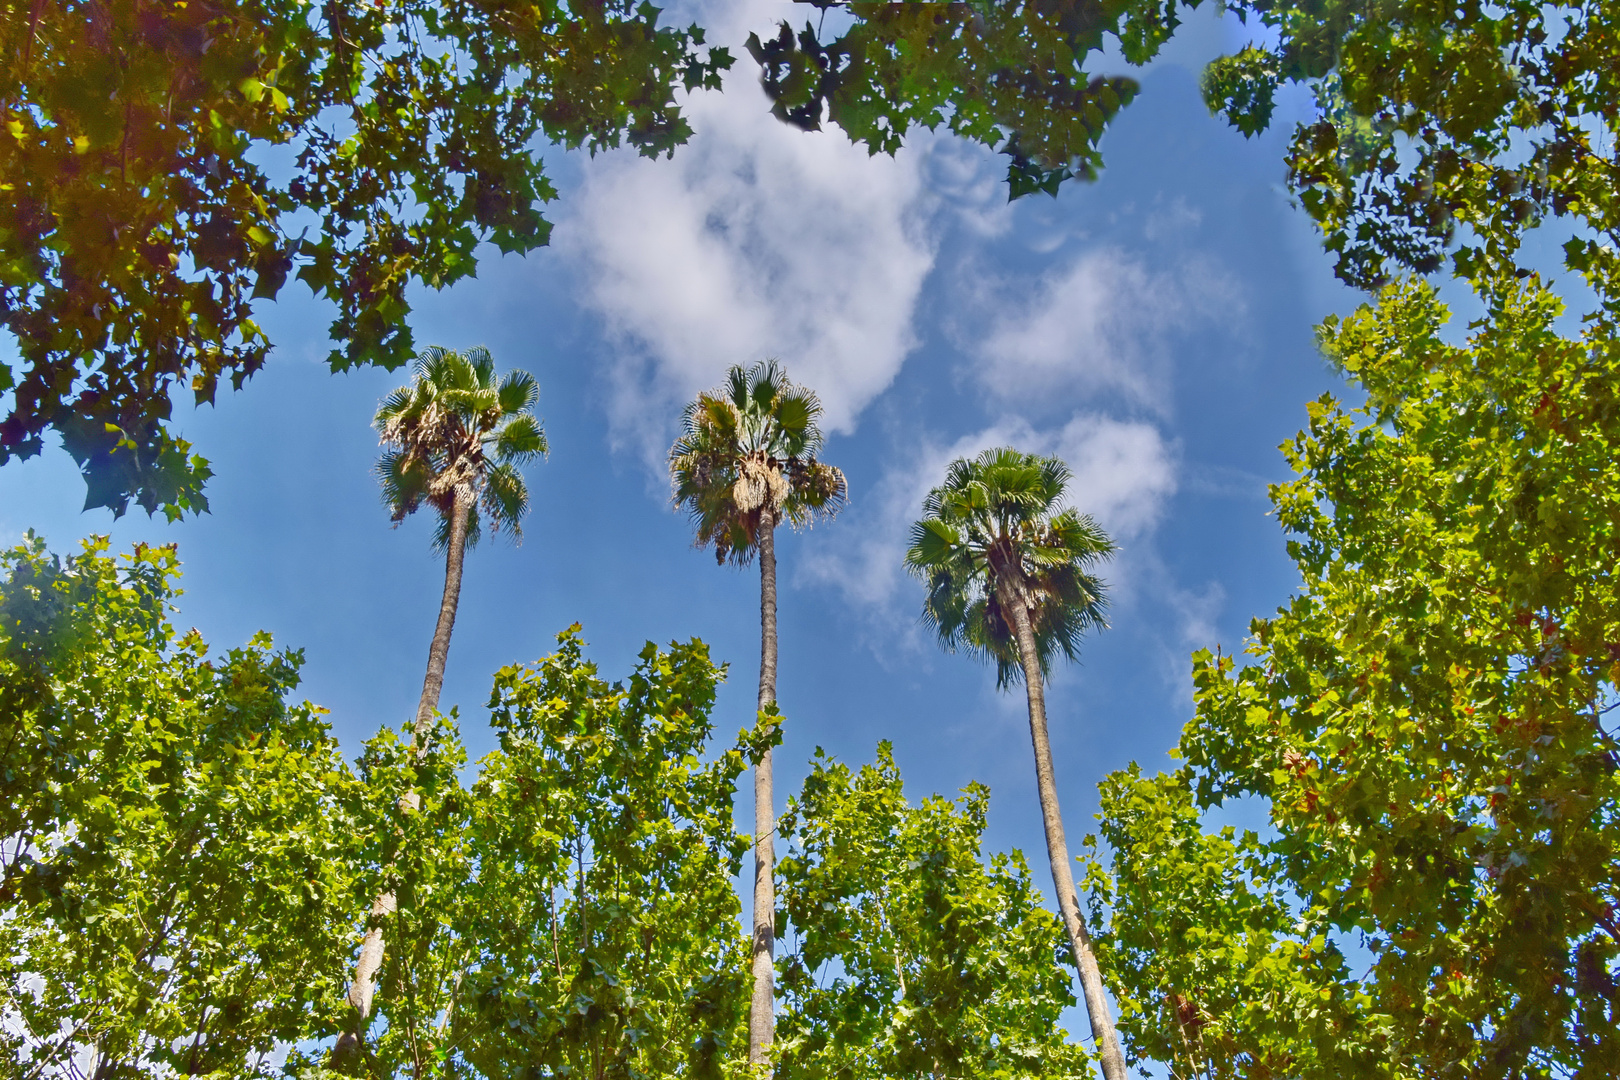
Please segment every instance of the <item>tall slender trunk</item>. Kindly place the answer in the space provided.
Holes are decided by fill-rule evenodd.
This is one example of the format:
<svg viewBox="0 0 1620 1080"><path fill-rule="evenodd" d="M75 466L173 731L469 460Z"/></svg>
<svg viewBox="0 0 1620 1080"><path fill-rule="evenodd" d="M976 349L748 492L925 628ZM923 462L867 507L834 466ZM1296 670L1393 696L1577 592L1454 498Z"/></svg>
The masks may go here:
<svg viewBox="0 0 1620 1080"><path fill-rule="evenodd" d="M413 744L418 758L426 751L426 736L439 702L450 643L458 605L464 564L468 514L472 505L471 493L458 491L451 518L449 542L447 546L445 582L436 628L430 646L427 669L413 727ZM375 899L370 912L372 923L363 942L348 994L348 1001L356 1011L355 1027L341 1034L331 1053L331 1065L338 1068L360 1052L362 1045L362 1031L372 1011L376 976L384 959L385 947L381 920L398 909L395 894L388 890ZM401 798L400 812L414 811L420 801L415 791Z"/></svg>
<svg viewBox="0 0 1620 1080"><path fill-rule="evenodd" d="M771 749L767 746L754 770L755 825L752 969L754 980L749 1026L749 1062L755 1064L768 1062L774 1035L774 839L775 829ZM759 682L758 705L760 711L774 704L777 662L775 520L768 506L763 512L758 537L761 578L761 612L762 656Z"/></svg>
<svg viewBox="0 0 1620 1080"><path fill-rule="evenodd" d="M1062 917L1079 971L1095 1048L1098 1052L1105 1080L1126 1080L1125 1065L1100 974L1080 912L1057 795L1047 728L1043 685L1036 645L1027 607L1014 584L998 574L998 596L1003 612L1011 615L1017 637L1019 655L1027 689L1029 719L1036 764L1037 783L1054 885Z"/></svg>
<svg viewBox="0 0 1620 1080"><path fill-rule="evenodd" d="M428 663L415 721L414 738L418 754L424 752L423 740L438 706L458 604L463 572L469 513L472 508L472 492L458 489L447 548L445 582L438 619L430 648Z"/></svg>

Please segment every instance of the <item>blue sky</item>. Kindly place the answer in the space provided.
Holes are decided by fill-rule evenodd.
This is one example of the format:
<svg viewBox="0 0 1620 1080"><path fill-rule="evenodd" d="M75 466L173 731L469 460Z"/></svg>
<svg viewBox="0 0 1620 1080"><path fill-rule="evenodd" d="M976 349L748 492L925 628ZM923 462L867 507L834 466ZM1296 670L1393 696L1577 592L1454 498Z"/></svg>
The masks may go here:
<svg viewBox="0 0 1620 1080"><path fill-rule="evenodd" d="M670 160L556 155L555 245L522 259L490 253L477 280L416 298L416 340L458 348L486 344L501 365L536 374L553 455L528 473L534 500L523 545L488 541L470 556L443 701L460 706L473 757L493 747L481 711L496 667L544 655L558 630L579 621L605 675L625 675L643 641L701 636L732 669L716 715L724 736L750 720L758 658L757 574L717 566L670 507L662 464L682 403L732 365L774 355L824 399L830 431L825 456L849 475L853 503L837 521L781 539L781 701L788 727L777 761L779 800L796 790L815 745L857 764L888 738L913 795L953 791L974 778L992 786L991 845L1043 851L1022 696L996 693L991 669L941 651L916 624L922 590L899 569L907 526L950 457L1003 443L1065 456L1077 475L1072 502L1103 520L1123 549L1111 566L1112 628L1088 641L1083 663L1059 671L1048 694L1057 774L1072 845L1089 829L1098 779L1133 760L1157 769L1191 710L1187 653L1198 647L1240 648L1249 619L1284 603L1295 582L1264 488L1289 474L1276 447L1304 424L1306 401L1340 385L1314 350L1312 326L1360 299L1335 283L1309 223L1282 191L1284 145L1301 102L1285 98L1272 134L1248 141L1207 114L1196 90L1203 61L1245 43L1245 28L1201 15L1141 78L1143 90L1103 140L1107 166L1099 182L1007 206L1000 159L945 136L919 135L896 159L870 158L835 131L806 135L770 119L740 40L799 8L749 2L710 7L711 38L742 56L724 94L702 94L689 104L697 137ZM295 284L261 316L278 350L248 388L204 410L177 409L178 429L213 461L212 514L179 524L79 510L84 488L62 451L0 469L0 543L35 528L62 552L90 532L111 532L116 544L178 542L187 573L179 620L225 650L261 628L306 651L305 688L352 752L381 724L403 725L413 713L443 577L425 518L392 530L369 471L378 449L369 423L379 398L406 375L372 370L332 376L324 365L331 314Z"/></svg>

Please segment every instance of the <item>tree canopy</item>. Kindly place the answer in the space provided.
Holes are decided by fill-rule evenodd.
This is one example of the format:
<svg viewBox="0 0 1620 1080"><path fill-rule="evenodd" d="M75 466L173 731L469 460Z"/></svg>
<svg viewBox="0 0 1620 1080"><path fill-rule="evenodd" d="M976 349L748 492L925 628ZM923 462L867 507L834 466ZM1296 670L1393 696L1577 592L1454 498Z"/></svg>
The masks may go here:
<svg viewBox="0 0 1620 1080"><path fill-rule="evenodd" d="M791 848L781 864L785 926L793 947L779 961L785 1008L779 1027L782 1078L977 1077L1083 1076L1089 1073L1088 1055L1058 1024L1062 1011L1076 1002L1064 964L1068 950L1061 921L1043 909L1021 853L984 856L982 841L989 801L989 789L974 783L955 802L938 795L908 803L890 746L883 743L874 762L857 770L818 755L799 795L791 801L781 829Z"/></svg>
<svg viewBox="0 0 1620 1080"><path fill-rule="evenodd" d="M1102 162L1098 144L1109 120L1134 97L1139 85L1129 76L1095 74L1090 54L1113 35L1130 64L1149 60L1176 24L1175 4L1085 0L954 3L827 3L810 0L822 10L822 19L797 31L784 20L773 37L750 36L747 48L760 67L775 116L802 128L817 130L825 118L873 153L895 153L913 128L939 128L994 148L1008 157L1008 184L1012 198L1042 190L1054 196L1065 179L1094 179ZM827 8L842 9L834 36L823 42L822 30Z"/></svg>
<svg viewBox="0 0 1620 1080"><path fill-rule="evenodd" d="M1240 1L1221 8L1257 28L1249 45L1208 65L1202 85L1208 106L1248 136L1270 127L1279 88L1300 84L1312 94L1314 117L1296 128L1287 160L1290 186L1319 227L1344 281L1372 289L1405 271L1431 272L1447 263L1466 276L1514 271L1524 233L1548 219L1563 219L1571 231L1565 250L1570 268L1614 267L1613 236L1620 224L1612 143L1620 124L1620 16L1603 0L1450 4ZM1109 121L1137 92L1134 79L1100 70L1105 45L1131 66L1152 60L1199 0L1063 0L1057 2L873 4L811 1L823 18L796 31L785 21L774 38L748 41L780 118L806 128L830 121L873 152L893 153L913 127L946 129L1007 155L1011 198L1094 178L1103 163L1099 143ZM838 9L831 32L822 34L827 9Z"/></svg>
<svg viewBox="0 0 1620 1080"><path fill-rule="evenodd" d="M198 633L178 634L167 619L179 572L175 549L142 547L116 561L100 539L66 560L47 554L43 541L30 537L0 558L0 912L0 1051L19 1075L69 1075L74 1059L88 1060L84 1074L123 1076L167 1074L272 1075L271 1053L319 1026L323 1004L340 993L342 943L350 930L345 897L356 881L347 839L359 793L318 708L289 702L303 657L258 634L246 646L212 658Z"/></svg>
<svg viewBox="0 0 1620 1080"><path fill-rule="evenodd" d="M682 433L668 454L676 505L688 511L697 530L697 543L714 548L718 562L748 563L757 549L761 530L784 522L798 526L837 512L846 499L847 485L841 470L816 460L824 439L819 424L822 408L814 392L792 382L776 360L765 360L746 368L734 364L722 385L699 395L683 412Z"/></svg>
<svg viewBox="0 0 1620 1080"><path fill-rule="evenodd" d="M466 545L476 546L486 519L493 531L521 539L521 520L529 507L529 493L519 467L548 452L547 436L532 410L539 396L539 386L529 372L515 369L497 378L492 355L482 346L459 352L435 346L422 351L412 365L412 385L392 391L381 404L374 420L386 449L375 468L393 521L397 524L426 502L438 512L434 546L442 550L449 548L456 514L462 514Z"/></svg>
<svg viewBox="0 0 1620 1080"><path fill-rule="evenodd" d="M1077 660L1080 638L1087 629L1104 625L1107 589L1089 570L1115 548L1095 520L1061 504L1071 473L1063 461L1000 447L950 464L944 484L929 491L923 506L924 517L913 526L905 564L927 587L923 619L950 651L962 646L978 658L996 663L998 686L1004 687L1024 679L1012 614L1006 609L1009 602L1023 603L1029 611L1040 671L1047 673L1057 652Z"/></svg>
<svg viewBox="0 0 1620 1080"><path fill-rule="evenodd" d="M373 1075L714 1076L739 1035L746 995L746 944L731 883L747 841L731 828L734 780L746 766L745 749L710 747L712 696L722 674L698 641L661 650L648 644L628 681L609 684L597 675L575 627L559 635L559 650L533 665L504 667L495 677L489 716L501 747L480 761L470 783L457 776L465 758L453 717L407 743L386 729L370 742L360 768L376 819L398 824L375 830L364 857L371 891L355 896L357 912L384 888L397 896L364 1069ZM402 816L394 808L406 792L418 792L418 807Z"/></svg>
<svg viewBox="0 0 1620 1080"><path fill-rule="evenodd" d="M625 0L588 4L389 0L358 5L277 0L148 5L131 0L31 4L7 0L0 22L0 312L0 324L16 338L22 363L0 366L0 392L12 394L0 426L0 463L38 453L53 430L85 471L88 507L162 509L172 517L206 508L207 463L166 427L176 396L211 402L222 379L238 388L262 366L272 344L251 314L254 300L275 298L290 275L335 304L333 370L371 363L395 369L413 356L407 287L443 288L474 273L480 243L523 253L547 242L550 227L538 207L556 196L541 159L542 142L594 151L628 143L650 156L668 152L690 134L672 95L680 87L714 86L731 59L724 49L704 49L702 29L660 26L658 8Z"/></svg>
<svg viewBox="0 0 1620 1080"><path fill-rule="evenodd" d="M1612 579L1620 513L1612 477L1620 424L1615 323L1599 317L1573 338L1553 329L1562 304L1537 280L1508 280L1487 296L1488 311L1461 346L1448 341L1445 308L1426 284L1391 285L1375 304L1323 326L1323 348L1369 395L1357 409L1324 398L1311 406L1310 428L1286 449L1299 476L1271 493L1301 577L1299 593L1272 618L1254 621L1249 663L1203 651L1193 657L1197 710L1178 746L1186 765L1173 779L1120 775L1108 782L1103 831L1118 860L1096 892L1116 913L1099 951L1126 987L1123 1025L1142 1054L1192 1054L1192 1070L1221 1061L1247 1075L1342 1075L1349 1066L1383 1076L1438 1076L1458 1067L1496 1075L1606 1075L1620 1068L1617 773L1620 751L1607 716L1620 700L1620 614ZM1200 836L1194 811L1249 797L1268 809L1272 835Z"/></svg>
<svg viewBox="0 0 1620 1080"><path fill-rule="evenodd" d="M180 571L174 548L142 548L116 561L102 539L61 560L34 537L4 554L0 593L0 827L6 829L0 885L1 1050L29 1076L330 1075L326 1052L348 1021L344 974L370 920L357 915L383 890L394 894L376 1012L358 1071L365 1076L708 1077L735 1076L745 1065L750 949L733 883L751 839L733 829L736 779L777 737L771 716L727 743L716 739L711 712L723 673L700 641L644 647L628 679L608 683L589 660L577 625L563 632L551 656L496 672L487 715L500 745L468 771L458 716L438 714L427 731L380 729L354 764L344 762L318 707L288 704L302 657L256 637L247 647L211 657L197 633L178 634L167 619ZM784 824L795 845L783 868L784 920L799 947L778 961L786 990L784 1067L794 1076L923 1074L976 1075L985 1067L1020 1076L1080 1074L1086 1057L1056 1022L1073 998L1061 964L1062 926L1040 904L1020 854L988 855L982 848L988 791L907 805L890 752L881 746L877 763L858 772L820 759ZM810 975L841 972L824 993Z"/></svg>
<svg viewBox="0 0 1620 1080"><path fill-rule="evenodd" d="M1612 4L1591 0L1547 4L1511 0L1495 4L1242 3L1233 10L1265 28L1257 42L1210 65L1203 82L1207 102L1240 130L1251 134L1269 126L1277 88L1290 82L1308 85L1315 99L1315 119L1296 128L1288 157L1289 179L1304 208L1321 227L1341 278L1371 288L1406 270L1428 273L1446 264L1470 279L1514 271L1525 232L1550 219L1562 219L1571 232L1565 249L1568 266L1581 272L1602 263L1612 277L1616 258L1600 241L1620 226L1612 145L1620 118L1620 18Z"/></svg>
<svg viewBox="0 0 1620 1080"><path fill-rule="evenodd" d="M407 288L443 288L473 273L480 243L519 253L546 243L550 228L539 208L556 195L540 159L541 142L593 151L627 143L650 155L670 152L690 134L673 97L678 88L717 87L730 53L706 45L702 27L671 28L649 4L446 4L390 0L349 9L281 0L145 8L131 0L28 5L13 0L0 23L0 185L0 324L18 340L21 364L0 366L0 392L12 394L0 426L0 463L37 454L54 431L85 472L88 505L178 514L206 509L207 461L167 426L176 400L212 401L222 378L238 388L262 366L272 344L253 317L253 302L275 297L291 275L337 306L331 366L402 365L413 354ZM1297 82L1312 92L1315 116L1293 133L1289 180L1349 283L1374 288L1404 271L1513 272L1527 230L1556 219L1569 268L1614 276L1615 166L1607 147L1617 129L1616 14L1599 0L1492 5L1236 3L1223 8L1258 25L1254 42L1210 65L1203 84L1208 105L1248 135L1270 127L1278 89ZM1104 130L1137 91L1129 74L1106 71L1105 48L1131 66L1151 61L1198 0L842 4L818 1L819 18L748 39L777 116L804 128L831 122L872 152L895 152L914 128L943 128L1006 154L1012 198L1098 175Z"/></svg>

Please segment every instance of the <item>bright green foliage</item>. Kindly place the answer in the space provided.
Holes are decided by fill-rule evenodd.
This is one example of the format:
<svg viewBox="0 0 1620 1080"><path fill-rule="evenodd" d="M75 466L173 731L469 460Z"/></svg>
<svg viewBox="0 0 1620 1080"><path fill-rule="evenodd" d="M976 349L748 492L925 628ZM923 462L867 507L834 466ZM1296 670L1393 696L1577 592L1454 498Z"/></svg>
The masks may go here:
<svg viewBox="0 0 1620 1080"><path fill-rule="evenodd" d="M649 1076L715 1077L743 1043L747 953L733 881L748 841L732 829L734 782L747 766L747 745L709 756L714 690L721 676L701 642L646 648L628 682L611 685L598 677L575 627L559 636L560 650L531 667L506 667L497 673L490 708L502 748L486 757L470 789L456 780L462 754L449 720L427 736L425 754L386 731L370 743L363 763L377 835L367 861L378 871L353 893L357 905L384 889L395 890L400 908L385 924L390 946L380 979L379 1015L366 1039L369 1075L634 1078ZM400 818L396 800L411 790L421 793L420 808Z"/></svg>
<svg viewBox="0 0 1620 1080"><path fill-rule="evenodd" d="M140 548L120 561L108 557L106 540L89 541L73 559L55 559L33 537L0 557L0 837L0 1054L10 1076L269 1075L264 1055L305 1032L317 1001L341 993L340 955L352 882L344 826L352 783L318 709L285 701L298 682L299 652L273 652L267 635L212 661L196 631L180 636L166 618L179 571L174 548Z"/></svg>
<svg viewBox="0 0 1620 1080"><path fill-rule="evenodd" d="M1068 1042L1057 1018L1074 1002L1062 924L1042 907L1021 854L997 854L985 865L981 843L990 793L979 784L968 786L958 802L935 796L909 806L889 745L883 743L876 762L857 772L818 756L800 796L791 801L781 827L794 846L781 864L783 912L797 947L778 961L786 1006L778 1022L779 1076L787 1078L967 1078L1081 1077L1091 1074L1084 1048Z"/></svg>
<svg viewBox="0 0 1620 1080"><path fill-rule="evenodd" d="M535 206L556 196L539 156L544 142L594 151L627 142L654 156L684 141L690 131L672 101L676 87L714 86L731 60L723 49L704 50L702 31L658 28L658 9L626 0L578 4L477 0L370 0L362 4L245 0L225 4L2 0L0 9L0 324L18 339L23 364L0 368L0 390L17 394L0 426L0 462L37 453L52 428L87 472L89 506L200 511L206 466L166 429L172 390L211 402L221 378L238 387L263 364L271 343L250 315L253 299L275 297L291 273L338 306L331 365L402 365L413 353L406 288L415 282L439 289L473 273L480 242L523 253L547 242L550 227Z"/></svg>
<svg viewBox="0 0 1620 1080"><path fill-rule="evenodd" d="M1565 250L1572 268L1603 262L1614 272L1616 257L1583 232L1612 233L1620 224L1613 142L1620 119L1620 9L1607 0L1506 0L1498 3L1310 2L1229 4L1241 16L1256 16L1270 41L1214 62L1205 77L1208 104L1249 135L1269 125L1275 90L1284 82L1305 82L1317 96L1317 120L1297 128L1288 161L1291 183L1338 258L1338 274L1356 285L1377 285L1393 269L1437 270L1460 225L1465 227L1453 257L1456 270L1471 277L1509 271L1524 232L1550 215L1584 228Z"/></svg>
<svg viewBox="0 0 1620 1080"><path fill-rule="evenodd" d="M1096 939L1101 962L1122 992L1118 1027L1136 1056L1165 1064L1174 1080L1214 1077L1329 1077L1382 1075L1375 1049L1387 1045L1387 1025L1362 1010L1343 954L1320 929L1299 927L1287 878L1278 872L1253 833L1203 833L1186 772L1146 778L1134 767L1107 777L1101 787L1102 837L1114 855L1107 870L1092 856L1087 881L1093 926L1110 928Z"/></svg>
<svg viewBox="0 0 1620 1080"><path fill-rule="evenodd" d="M1620 1072L1620 814L1616 814L1620 746L1607 730L1620 673L1620 600L1613 577L1620 525L1615 463L1620 445L1620 334L1601 318L1573 339L1552 330L1562 305L1536 281L1509 282L1485 295L1489 310L1460 347L1445 338L1446 311L1424 285L1392 286L1375 305L1323 327L1325 351L1368 391L1366 406L1348 411L1327 397L1312 405L1310 428L1286 449L1299 478L1272 491L1303 579L1300 594L1273 618L1253 623L1252 664L1195 654L1197 711L1179 746L1198 807L1251 795L1269 805L1274 840L1156 847L1126 853L1116 880L1118 917L1101 944L1145 1032L1174 1030L1165 993L1179 994L1187 1014L1236 1040L1219 1051L1245 1075L1268 1075L1258 1063L1290 1062L1289 1075L1342 1075L1313 1031L1346 1022L1382 1075L1610 1076ZM1161 782L1119 778L1111 789L1110 838L1116 845L1149 832L1145 814L1165 813L1190 832L1190 809L1140 810L1138 800L1175 802ZM1164 911L1203 880L1232 880L1245 868L1268 900L1232 896L1176 922L1126 919L1125 912ZM1248 1026L1245 1011L1223 1012L1258 964L1275 984L1276 1024ZM1348 984L1324 939L1334 934L1369 951L1367 972ZM1294 1007L1314 989L1325 1011L1311 1018ZM1296 962L1297 986L1275 969ZM1276 905L1296 911L1289 931ZM1232 938L1252 918L1246 945Z"/></svg>
<svg viewBox="0 0 1620 1080"><path fill-rule="evenodd" d="M997 665L998 686L1004 687L1022 679L1015 625L1003 607L1002 580L1028 606L1040 668L1045 673L1058 650L1071 660L1077 659L1080 636L1089 628L1104 626L1105 586L1088 569L1113 552L1114 545L1092 518L1060 505L1071 473L1062 460L1001 448L951 462L945 483L929 492L905 557L908 570L925 581L928 589L923 618L950 651L961 647Z"/></svg>
<svg viewBox="0 0 1620 1080"><path fill-rule="evenodd" d="M444 1059L448 1025L456 1002L455 988L473 942L463 939L455 919L467 902L464 891L474 874L468 831L477 807L458 777L466 759L454 716L435 715L431 727L416 728L405 737L386 727L369 740L359 761L359 794L350 804L356 839L351 848L353 886L343 905L345 916L368 911L377 894L393 892L397 913L381 919L389 943L380 983L380 1012L387 1017L388 1030L379 1034L375 1024L365 1039L366 1076L423 1075ZM353 1026L352 1007L334 995L309 1035L323 1039ZM307 1057L295 1052L289 1059L289 1073L319 1077L326 1052ZM352 948L338 954L352 971ZM348 939L357 946L369 921Z"/></svg>
<svg viewBox="0 0 1620 1080"><path fill-rule="evenodd" d="M497 380L492 356L483 346L460 353L434 346L423 351L414 361L412 385L391 392L376 413L375 423L387 448L375 468L396 525L425 502L439 512L435 546L443 551L450 543L451 522L459 494L467 507L467 545L476 545L481 533L480 507L494 529L521 538L521 519L528 509L529 493L518 467L548 452L546 435L532 411L540 391L531 374L515 369Z"/></svg>
<svg viewBox="0 0 1620 1080"><path fill-rule="evenodd" d="M813 391L792 383L775 360L766 360L747 368L732 366L722 386L699 395L683 412L683 434L670 450L670 469L675 483L674 502L690 511L700 546L713 545L719 562L748 563L757 549L758 535L768 512L770 528L785 521L796 526L836 513L846 499L847 486L842 471L815 459L824 439L818 425L822 407Z"/></svg>
<svg viewBox="0 0 1620 1080"><path fill-rule="evenodd" d="M747 48L763 68L764 84L778 118L807 129L818 129L824 115L872 153L894 153L912 127L940 128L1006 153L1011 198L1041 190L1053 195L1068 178L1094 179L1102 160L1097 145L1109 120L1138 90L1133 78L1097 75L1087 70L1088 54L1104 45L1105 34L1118 39L1131 63L1151 58L1176 24L1176 3L1160 0L1134 5L1126 0L1061 0L1046 2L980 0L968 3L815 3L819 8L838 7L854 20L828 43L809 23L797 35L785 20L772 40L750 35Z"/></svg>
<svg viewBox="0 0 1620 1080"><path fill-rule="evenodd" d="M560 636L560 650L533 669L507 668L498 673L492 705L503 752L488 759L476 790L482 812L475 847L481 863L480 886L489 901L476 927L486 961L468 974L468 1030L482 1035L475 1064L488 1077L514 1076L524 1069L605 1077L717 1075L721 1060L739 1043L746 992L746 945L732 882L747 842L732 829L734 787L748 760L738 748L706 761L715 688L722 674L699 641L658 650L649 643L628 683L608 685L581 656L581 641L573 631Z"/></svg>

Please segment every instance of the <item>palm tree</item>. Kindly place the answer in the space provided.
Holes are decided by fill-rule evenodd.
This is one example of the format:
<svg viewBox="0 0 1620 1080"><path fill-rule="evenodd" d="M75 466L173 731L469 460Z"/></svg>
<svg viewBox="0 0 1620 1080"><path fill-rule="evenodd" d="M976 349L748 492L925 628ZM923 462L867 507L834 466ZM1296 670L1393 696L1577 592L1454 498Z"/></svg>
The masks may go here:
<svg viewBox="0 0 1620 1080"><path fill-rule="evenodd" d="M1053 879L1061 913L1080 975L1093 1035L1106 1080L1124 1080L1124 1063L1098 969L1078 905L1055 785L1046 720L1043 681L1057 652L1076 660L1080 636L1091 627L1106 627L1104 587L1087 569L1114 551L1114 545L1092 518L1058 506L1072 473L1061 460L1002 448L951 463L944 484L931 490L924 503L924 518L914 524L905 566L928 586L923 616L949 652L961 647L996 663L998 689L1022 679L1026 687L1038 788Z"/></svg>
<svg viewBox="0 0 1620 1080"><path fill-rule="evenodd" d="M683 410L683 433L669 452L675 506L687 508L696 527L696 545L714 547L718 563L748 564L758 553L761 577L762 657L757 705L762 712L775 705L777 660L775 527L784 522L800 527L836 513L848 497L845 478L840 470L815 459L824 439L817 423L822 409L814 393L790 382L776 361L767 359L748 368L732 366L723 385L701 394ZM767 1062L774 1035L774 809L770 750L768 746L754 769L755 819L755 865L753 915L753 990L749 1029L749 1060L754 1063Z"/></svg>
<svg viewBox="0 0 1620 1080"><path fill-rule="evenodd" d="M382 401L374 421L385 449L375 469L395 526L426 503L439 514L433 545L447 558L444 589L413 729L413 741L419 754L426 751L426 735L438 706L458 603L466 549L477 544L486 517L492 530L521 541L521 523L530 499L519 467L549 450L543 428L532 412L539 388L529 373L515 370L498 379L490 352L481 346L462 353L431 346L414 359L411 385L394 390ZM379 894L372 907L372 924L363 943L348 997L357 1012L356 1029L344 1033L333 1050L333 1062L344 1061L360 1048L360 1031L369 1016L385 947L380 920L397 908L394 894ZM401 810L415 809L415 797L407 795Z"/></svg>

